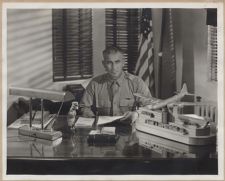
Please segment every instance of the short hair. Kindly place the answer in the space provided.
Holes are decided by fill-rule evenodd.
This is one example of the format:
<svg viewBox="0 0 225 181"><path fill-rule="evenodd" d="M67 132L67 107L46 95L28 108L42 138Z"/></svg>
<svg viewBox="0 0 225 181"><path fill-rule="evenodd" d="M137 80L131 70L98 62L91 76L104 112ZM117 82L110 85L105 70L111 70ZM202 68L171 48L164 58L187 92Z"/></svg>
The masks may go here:
<svg viewBox="0 0 225 181"><path fill-rule="evenodd" d="M108 56L110 54L114 54L119 52L120 53L123 55L124 53L122 49L118 47L114 46L109 46L111 47L107 47L103 52L103 57L105 60L106 56Z"/></svg>

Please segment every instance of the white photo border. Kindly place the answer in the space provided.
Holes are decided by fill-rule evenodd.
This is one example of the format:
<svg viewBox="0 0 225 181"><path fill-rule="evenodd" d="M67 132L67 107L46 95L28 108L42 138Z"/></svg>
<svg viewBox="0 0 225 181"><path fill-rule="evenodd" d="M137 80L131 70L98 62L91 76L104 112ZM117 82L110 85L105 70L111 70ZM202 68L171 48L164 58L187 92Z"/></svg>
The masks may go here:
<svg viewBox="0 0 225 181"><path fill-rule="evenodd" d="M2 169L3 180L91 180L159 180L219 180L224 179L224 128L224 121L218 121L218 166L218 175L149 175L123 175L125 176L112 175L108 176L104 175L87 176L75 175L6 175L6 153L7 151L6 130L7 94L7 41L6 37L7 33L7 9L41 9L64 8L119 8L127 7L132 8L175 8L216 8L218 13L217 17L218 27L218 93L217 101L218 105L218 120L224 120L224 33L224 11L222 2L207 2L199 3L183 2L179 3L161 2L157 3L153 2L137 3L79 3L76 2L72 3L51 3L53 2L45 3L6 3L2 2L2 55L3 59L2 64L2 149L3 171Z"/></svg>

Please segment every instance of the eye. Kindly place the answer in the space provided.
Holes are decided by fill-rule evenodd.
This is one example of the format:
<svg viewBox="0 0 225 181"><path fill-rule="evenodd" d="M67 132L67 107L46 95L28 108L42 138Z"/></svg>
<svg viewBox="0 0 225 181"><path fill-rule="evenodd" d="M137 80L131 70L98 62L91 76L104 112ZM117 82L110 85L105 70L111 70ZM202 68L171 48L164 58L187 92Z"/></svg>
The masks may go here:
<svg viewBox="0 0 225 181"><path fill-rule="evenodd" d="M106 61L106 64L111 64L111 62L110 61Z"/></svg>
<svg viewBox="0 0 225 181"><path fill-rule="evenodd" d="M117 60L114 62L119 63L121 62L121 60Z"/></svg>

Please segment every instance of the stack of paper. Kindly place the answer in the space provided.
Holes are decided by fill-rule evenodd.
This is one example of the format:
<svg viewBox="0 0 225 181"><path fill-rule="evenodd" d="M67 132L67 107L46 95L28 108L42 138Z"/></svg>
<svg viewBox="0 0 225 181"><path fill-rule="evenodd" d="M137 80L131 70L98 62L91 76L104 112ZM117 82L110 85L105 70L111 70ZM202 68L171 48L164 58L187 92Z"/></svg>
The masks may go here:
<svg viewBox="0 0 225 181"><path fill-rule="evenodd" d="M116 128L114 127L103 127L101 130L101 134L115 135L115 132Z"/></svg>
<svg viewBox="0 0 225 181"><path fill-rule="evenodd" d="M76 123L75 124L75 128L91 128L92 127L95 120L95 118L89 118L79 117Z"/></svg>

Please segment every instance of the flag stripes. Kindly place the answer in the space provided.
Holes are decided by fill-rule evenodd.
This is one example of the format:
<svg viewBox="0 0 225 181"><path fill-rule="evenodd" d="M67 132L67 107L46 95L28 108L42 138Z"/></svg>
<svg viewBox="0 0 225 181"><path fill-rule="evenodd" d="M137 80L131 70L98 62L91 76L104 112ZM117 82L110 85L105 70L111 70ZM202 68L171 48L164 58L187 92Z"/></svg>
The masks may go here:
<svg viewBox="0 0 225 181"><path fill-rule="evenodd" d="M151 51L153 47L153 40L152 42L153 38L152 40L153 36L153 33L149 33L148 37L147 39L151 41L146 41L146 38L142 36L140 37L142 37L141 41L142 43L140 44L139 51L139 56L136 66L136 70L137 76L139 72L141 67L142 67L143 62L147 59L148 55L148 51Z"/></svg>
<svg viewBox="0 0 225 181"><path fill-rule="evenodd" d="M152 95L156 94L155 93L154 73L154 62L153 43L153 39L152 22L151 9L143 9L142 11L141 24L141 31L139 49L139 56L136 65L136 70L135 68L136 75L137 75L142 78L144 82L148 85Z"/></svg>

